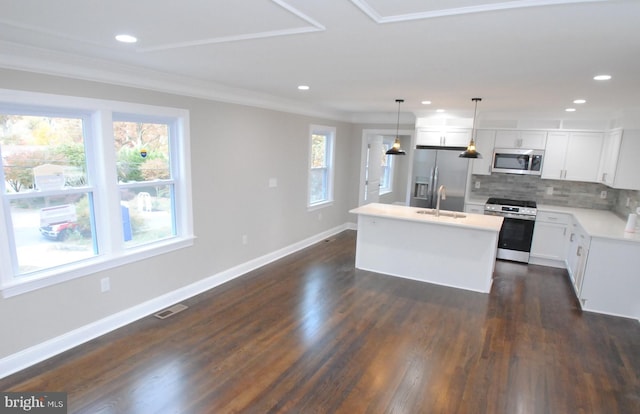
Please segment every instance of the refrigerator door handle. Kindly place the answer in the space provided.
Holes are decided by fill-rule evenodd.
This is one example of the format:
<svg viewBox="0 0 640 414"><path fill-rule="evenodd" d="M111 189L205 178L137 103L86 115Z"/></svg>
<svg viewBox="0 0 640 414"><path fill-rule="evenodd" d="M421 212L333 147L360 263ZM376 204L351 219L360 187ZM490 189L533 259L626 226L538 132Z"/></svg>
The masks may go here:
<svg viewBox="0 0 640 414"><path fill-rule="evenodd" d="M434 208L436 204L437 191L438 181L438 167L437 164L434 168L433 183L432 181L431 192L430 208Z"/></svg>
<svg viewBox="0 0 640 414"><path fill-rule="evenodd" d="M435 175L435 166L431 168L430 172L428 188L427 199L427 208L431 208L433 203L433 187Z"/></svg>

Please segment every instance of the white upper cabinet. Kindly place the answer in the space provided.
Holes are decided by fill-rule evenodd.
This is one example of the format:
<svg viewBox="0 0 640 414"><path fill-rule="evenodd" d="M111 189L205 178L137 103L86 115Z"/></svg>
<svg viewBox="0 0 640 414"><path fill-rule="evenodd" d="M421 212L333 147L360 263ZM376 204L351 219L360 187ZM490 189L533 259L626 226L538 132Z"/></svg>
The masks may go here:
<svg viewBox="0 0 640 414"><path fill-rule="evenodd" d="M418 128L416 135L416 145L428 146L467 147L471 137L471 130L467 129L446 130L446 131L432 129Z"/></svg>
<svg viewBox="0 0 640 414"><path fill-rule="evenodd" d="M598 182L598 174L600 167L601 154L604 135L599 132L550 132L548 135L541 177L547 179L565 180L591 182Z"/></svg>
<svg viewBox="0 0 640 414"><path fill-rule="evenodd" d="M640 154L640 130L625 130L622 134L613 185L614 188L632 190L640 190L640 163L638 160L638 154Z"/></svg>
<svg viewBox="0 0 640 414"><path fill-rule="evenodd" d="M506 130L500 130L496 132L495 141L495 148L511 148L534 149L544 150L546 145L547 135L546 131L507 130Z"/></svg>
<svg viewBox="0 0 640 414"><path fill-rule="evenodd" d="M494 130L477 130L475 142L477 152L481 154L482 158L474 159L471 160L472 166L472 174L483 175L491 175L491 169L496 131Z"/></svg>
<svg viewBox="0 0 640 414"><path fill-rule="evenodd" d="M622 130L615 130L607 133L604 138L603 144L602 157L600 163L600 168L598 174L598 181L608 186L614 186L616 171L622 138Z"/></svg>

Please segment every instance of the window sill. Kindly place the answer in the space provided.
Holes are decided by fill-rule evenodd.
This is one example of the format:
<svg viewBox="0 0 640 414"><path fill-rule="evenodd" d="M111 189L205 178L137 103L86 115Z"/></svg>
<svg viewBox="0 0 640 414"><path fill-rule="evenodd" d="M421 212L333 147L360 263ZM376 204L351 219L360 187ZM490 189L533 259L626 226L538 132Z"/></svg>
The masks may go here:
<svg viewBox="0 0 640 414"><path fill-rule="evenodd" d="M152 245L128 250L119 256L99 256L78 262L71 266L66 266L64 271L52 269L33 276L17 276L10 282L4 284L0 289L3 299L19 295L92 274L163 254L192 246L195 236L187 236L185 237L172 239L168 241L156 243Z"/></svg>
<svg viewBox="0 0 640 414"><path fill-rule="evenodd" d="M309 212L317 210L322 208L329 207L333 205L333 201L325 201L327 202L318 203L311 205L307 206L307 211Z"/></svg>

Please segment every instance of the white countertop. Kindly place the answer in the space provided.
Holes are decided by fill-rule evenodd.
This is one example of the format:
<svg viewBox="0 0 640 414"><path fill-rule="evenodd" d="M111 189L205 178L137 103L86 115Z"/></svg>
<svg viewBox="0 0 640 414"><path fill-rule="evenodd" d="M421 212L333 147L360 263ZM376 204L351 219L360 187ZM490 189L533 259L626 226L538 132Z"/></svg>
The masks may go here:
<svg viewBox="0 0 640 414"><path fill-rule="evenodd" d="M588 234L592 237L606 238L611 239L627 241L640 242L640 232L631 233L625 232L626 220L622 219L611 211L568 207L551 205L538 204L537 211L543 211L572 214Z"/></svg>
<svg viewBox="0 0 640 414"><path fill-rule="evenodd" d="M441 210L441 213L448 214L456 214L463 217L456 218L445 215L436 216L431 214L421 214L417 212L421 210L433 211L429 209L388 204L372 203L350 210L350 213L371 216L435 224L450 226L476 229L481 230L499 232L504 218L497 216L492 216L462 212L454 212Z"/></svg>

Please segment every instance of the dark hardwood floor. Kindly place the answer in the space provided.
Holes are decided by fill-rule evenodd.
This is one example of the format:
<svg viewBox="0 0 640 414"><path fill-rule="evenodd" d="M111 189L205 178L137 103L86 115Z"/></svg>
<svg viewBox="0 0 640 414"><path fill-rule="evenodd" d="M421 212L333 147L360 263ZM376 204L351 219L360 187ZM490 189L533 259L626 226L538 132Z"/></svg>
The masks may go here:
<svg viewBox="0 0 640 414"><path fill-rule="evenodd" d="M525 414L532 413L640 413L640 324L634 320L581 312L576 305L565 271L498 261L492 292L487 295L354 270L355 232L348 231L184 302L191 308L163 321L150 316L0 381L0 391L67 391L71 413L92 413L491 413Z"/></svg>

